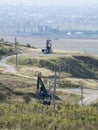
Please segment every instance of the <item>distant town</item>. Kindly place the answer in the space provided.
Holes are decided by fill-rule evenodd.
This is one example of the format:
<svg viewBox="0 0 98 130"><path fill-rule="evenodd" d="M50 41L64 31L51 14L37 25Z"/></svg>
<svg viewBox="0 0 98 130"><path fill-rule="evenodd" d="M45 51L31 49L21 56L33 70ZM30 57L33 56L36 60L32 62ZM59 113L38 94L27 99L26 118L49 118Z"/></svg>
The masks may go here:
<svg viewBox="0 0 98 130"><path fill-rule="evenodd" d="M21 4L16 6L14 5L6 5L0 6L0 35L9 35L22 36L41 37L49 37L57 39L62 38L66 38L71 39L69 38L82 39L98 39L98 9L96 8L81 8L75 7L57 7L53 6L49 7L47 6L43 7L35 6L24 6L21 2Z"/></svg>

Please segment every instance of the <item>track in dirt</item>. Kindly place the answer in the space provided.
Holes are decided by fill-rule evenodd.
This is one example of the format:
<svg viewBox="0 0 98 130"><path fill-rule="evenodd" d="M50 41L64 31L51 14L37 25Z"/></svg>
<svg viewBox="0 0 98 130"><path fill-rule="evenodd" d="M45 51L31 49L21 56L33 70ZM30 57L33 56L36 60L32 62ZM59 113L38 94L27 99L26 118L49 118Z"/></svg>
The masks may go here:
<svg viewBox="0 0 98 130"><path fill-rule="evenodd" d="M8 56L4 58L3 57L0 61L0 66L4 67L6 70L12 73L16 73L16 69L11 65L7 64L7 60L13 57L14 55L10 56Z"/></svg>
<svg viewBox="0 0 98 130"><path fill-rule="evenodd" d="M98 88L94 89L83 89L83 105L90 105L91 104L98 99ZM57 91L60 91L72 93L81 95L81 89L79 88L73 88L75 89L71 88L73 89L57 89ZM79 104L81 105L82 104L80 99Z"/></svg>

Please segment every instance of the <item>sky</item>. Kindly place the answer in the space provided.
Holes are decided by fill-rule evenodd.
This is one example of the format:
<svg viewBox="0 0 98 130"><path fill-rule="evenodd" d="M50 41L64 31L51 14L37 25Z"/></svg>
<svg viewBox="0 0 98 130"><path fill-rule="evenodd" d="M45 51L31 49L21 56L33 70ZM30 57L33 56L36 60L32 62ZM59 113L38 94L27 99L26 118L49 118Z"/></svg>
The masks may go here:
<svg viewBox="0 0 98 130"><path fill-rule="evenodd" d="M61 5L66 6L81 6L79 7L84 6L84 7L87 6L92 6L93 7L98 5L98 0L0 0L0 5L9 4L7 5L13 4L11 5L15 4L13 5L20 5L18 4L23 3L23 5L40 5L40 6L44 5L45 6L50 5L54 5L63 6Z"/></svg>

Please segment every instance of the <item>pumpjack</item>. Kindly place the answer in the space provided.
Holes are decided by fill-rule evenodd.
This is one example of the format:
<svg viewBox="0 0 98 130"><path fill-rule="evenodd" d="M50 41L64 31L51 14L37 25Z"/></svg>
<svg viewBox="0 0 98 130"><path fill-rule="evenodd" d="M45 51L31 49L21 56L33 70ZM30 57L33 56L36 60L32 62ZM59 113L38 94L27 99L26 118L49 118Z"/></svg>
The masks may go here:
<svg viewBox="0 0 98 130"><path fill-rule="evenodd" d="M42 100L44 105L51 105L51 93L50 95L44 84L41 78L41 73L39 73L37 79L37 93L39 100Z"/></svg>
<svg viewBox="0 0 98 130"><path fill-rule="evenodd" d="M46 41L46 49L42 49L42 51L44 54L48 54L52 53L52 40L48 39Z"/></svg>

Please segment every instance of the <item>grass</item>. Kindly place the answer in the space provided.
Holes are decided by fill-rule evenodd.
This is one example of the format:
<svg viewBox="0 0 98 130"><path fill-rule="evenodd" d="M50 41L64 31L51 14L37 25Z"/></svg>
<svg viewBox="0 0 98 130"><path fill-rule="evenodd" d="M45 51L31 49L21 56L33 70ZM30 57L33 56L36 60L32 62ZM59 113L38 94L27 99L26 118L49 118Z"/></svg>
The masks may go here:
<svg viewBox="0 0 98 130"><path fill-rule="evenodd" d="M64 72L64 73L68 73L72 76L71 77L79 78L90 79L97 79L98 77L98 72L97 74L98 70L97 66L98 64L98 58L95 58L91 56L85 55L87 56L81 56L83 55L78 56L74 54L71 54L70 58L69 56L57 56L43 57L45 56L39 57L34 57L34 58L30 56L19 56L18 61L18 65L25 66L32 68L32 66L35 67L46 69L52 71L56 68L57 71L59 71L59 67L61 67L60 69L61 73ZM15 64L15 59L14 57L10 59L9 62Z"/></svg>
<svg viewBox="0 0 98 130"><path fill-rule="evenodd" d="M32 79L31 81L31 79L23 78L20 79L20 77L13 75L14 76L10 75L9 74L9 78L5 73L5 75L1 75L0 78L1 76L0 81L1 83L0 90L2 90L0 95L5 98L4 99L4 101L2 98L2 101L8 103L6 102L10 103L9 102L11 103L12 102L14 103L21 102L19 103L24 102L24 95L30 95L31 100L30 101L31 103L35 103L36 101L36 79ZM60 99L60 96L57 92L57 102L61 102L65 100L62 99L65 99L65 97L67 98L66 99L67 102L78 102L77 98L77 94L76 97L74 94L73 96L71 95L68 96L67 94L67 97L65 92L65 95L64 92L62 96L64 96L63 98ZM44 83L47 88L48 84L44 82ZM68 99L70 100L67 100Z"/></svg>
<svg viewBox="0 0 98 130"><path fill-rule="evenodd" d="M32 52L36 52L36 50L31 48L26 49L26 48L22 46L20 50L24 53L26 51L25 55L22 55L18 57L18 62L17 73L15 74L8 72L3 68L0 67L0 129L16 129L23 130L28 129L28 130L32 129L41 130L53 130L51 129L64 130L88 130L92 129L96 130L98 126L98 119L97 115L98 109L98 104L96 103L92 106L81 107L77 104L80 100L80 95L78 94L69 93L68 91L64 91L64 89L69 88L78 88L80 85L80 81L83 83L85 88L94 88L98 86L98 81L97 79L98 75L97 71L98 57L96 56L86 55L82 53L75 53L71 52L69 53L57 51L54 54L54 56L41 55L39 58L39 56L31 57L32 56L26 53L30 52L32 55ZM56 74L57 82L57 87L62 88L63 88L63 92L59 89L57 89L56 94L56 102L55 109L53 109L53 106L44 106L41 104L36 102L36 92L37 80L37 76L39 72L42 72L42 79L46 87L49 87L48 84L49 80L50 81L50 85L53 89L54 83L54 69L56 66L57 76ZM15 65L15 59L14 57L8 60L9 63ZM61 72L60 75L61 79L59 79L59 65L62 67L60 68ZM64 56L59 56L61 54ZM70 67L69 69L69 65L70 63Z"/></svg>
<svg viewBox="0 0 98 130"><path fill-rule="evenodd" d="M45 77L49 78L53 83L54 71L55 66L57 70L57 80L59 80L59 65L60 67L60 71L61 71L60 75L62 83L61 87L66 88L66 86L69 87L79 87L79 82L82 81L85 85L84 87L88 88L92 88L97 87L98 83L97 79L98 75L97 70L98 72L97 66L98 62L98 58L96 55L92 55L84 53L78 53L80 52L75 53L71 52L59 52L61 51L57 52L56 50L55 54L64 55L62 56L57 56L59 55L51 56L42 56L36 57L38 56L32 57L28 55L23 56L19 56L18 61L18 70L22 75L26 75L35 79L36 79L38 73L41 72L42 72L43 77ZM11 58L9 61L9 63L15 63L15 58ZM69 81L66 80L66 78L69 80ZM69 79L68 78L69 76Z"/></svg>
<svg viewBox="0 0 98 130"><path fill-rule="evenodd" d="M38 73L40 72L42 73L43 81L45 81L45 86L48 87L48 81L46 84L46 80L51 82L53 88L54 73L54 69L56 68L57 74L57 82L59 82L59 68L61 72L60 75L61 80L60 78L61 83L60 83L59 87L64 88L77 88L80 86L80 82L81 80L84 84L84 87L87 88L92 88L97 87L98 83L97 79L98 75L97 71L98 57L94 55L88 55L90 54L75 52L77 53L72 52L56 51L55 50L53 55L42 55L40 54L38 49L30 48L28 48L24 46L19 46L19 50L24 54L18 55L18 61L17 74L12 74L7 72L2 68L0 68L0 74L1 72L0 78L0 82L8 88L10 88L12 92L11 94L14 95L11 97L15 97L15 99L16 103L19 99L20 97L20 101L23 101L23 95L27 94L31 94L31 103L34 98L34 93L36 93L36 81ZM69 99L71 100L72 98L71 97L73 96L73 102L75 101L74 99L77 99L77 95L70 95L71 96L66 96L66 100ZM8 63L15 65L15 57L14 57L10 59L9 59ZM34 53L38 53L38 56L33 56ZM60 69L59 67L60 65ZM32 96L33 94L33 98Z"/></svg>
<svg viewBox="0 0 98 130"><path fill-rule="evenodd" d="M50 70L44 68L34 67L36 66L32 67L33 66L29 67L23 66L22 67L20 66L19 72L22 74L30 76L34 78L35 77L37 77L37 75L40 71L42 73L43 77L48 77L53 75L54 73Z"/></svg>
<svg viewBox="0 0 98 130"><path fill-rule="evenodd" d="M89 129L97 130L98 126L98 116L97 111L98 113L98 108L95 104L95 106L91 106L81 107L76 104L59 103L55 105L55 109L54 110L52 106L44 106L40 104L28 104L24 103L18 104L20 103L15 104L16 103L12 104L0 104L0 129L8 129L29 130L45 130L55 130L53 129L60 130L82 130L91 130Z"/></svg>
<svg viewBox="0 0 98 130"><path fill-rule="evenodd" d="M66 92L62 91L61 92L60 90L56 92L56 94L65 104L68 103L78 103L80 100L80 95L75 94L67 92L66 90Z"/></svg>
<svg viewBox="0 0 98 130"><path fill-rule="evenodd" d="M35 87L36 85L36 80L34 79L31 80L31 78L23 77L18 75L14 75L10 73L6 74L8 73L3 73L1 74L0 75L0 82L1 84L0 89L1 87L0 91L2 88L2 92L1 90L0 92L8 96L5 97L5 101L3 102L13 102L13 101L17 102L21 101L19 102L23 102L23 95L26 94L30 94L28 93L32 94L32 99L36 97L33 97L33 94L36 93Z"/></svg>

